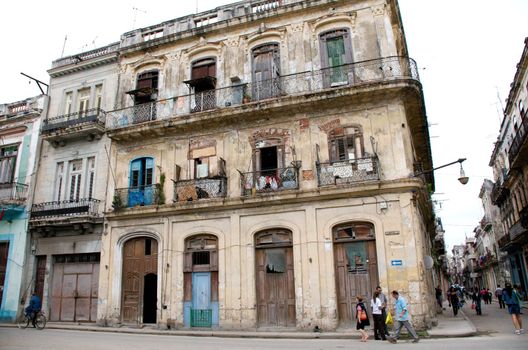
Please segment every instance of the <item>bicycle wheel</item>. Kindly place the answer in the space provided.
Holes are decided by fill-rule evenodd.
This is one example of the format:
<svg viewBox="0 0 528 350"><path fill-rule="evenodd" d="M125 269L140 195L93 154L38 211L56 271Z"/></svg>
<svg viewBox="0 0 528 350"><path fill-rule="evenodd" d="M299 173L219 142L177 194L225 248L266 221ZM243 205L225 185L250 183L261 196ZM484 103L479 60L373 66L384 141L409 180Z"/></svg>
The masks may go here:
<svg viewBox="0 0 528 350"><path fill-rule="evenodd" d="M39 314L36 319L36 320L35 324L37 329L41 330L44 329L47 321L45 316L41 314Z"/></svg>
<svg viewBox="0 0 528 350"><path fill-rule="evenodd" d="M30 318L26 315L22 316L21 316L18 323L18 328L23 329L27 328L28 327L30 322L31 322Z"/></svg>

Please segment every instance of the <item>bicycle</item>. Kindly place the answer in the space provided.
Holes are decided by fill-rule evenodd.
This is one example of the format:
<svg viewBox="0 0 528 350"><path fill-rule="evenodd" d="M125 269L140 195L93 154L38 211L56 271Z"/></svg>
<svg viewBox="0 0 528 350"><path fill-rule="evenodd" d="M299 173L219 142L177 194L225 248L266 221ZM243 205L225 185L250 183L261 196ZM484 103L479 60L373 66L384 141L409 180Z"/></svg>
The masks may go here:
<svg viewBox="0 0 528 350"><path fill-rule="evenodd" d="M44 329L46 324L47 320L43 311L42 310L37 313L37 314L35 318L35 322L34 326L38 329L40 330ZM30 314L24 314L20 319L18 323L18 328L22 329L26 329L32 321L32 315Z"/></svg>

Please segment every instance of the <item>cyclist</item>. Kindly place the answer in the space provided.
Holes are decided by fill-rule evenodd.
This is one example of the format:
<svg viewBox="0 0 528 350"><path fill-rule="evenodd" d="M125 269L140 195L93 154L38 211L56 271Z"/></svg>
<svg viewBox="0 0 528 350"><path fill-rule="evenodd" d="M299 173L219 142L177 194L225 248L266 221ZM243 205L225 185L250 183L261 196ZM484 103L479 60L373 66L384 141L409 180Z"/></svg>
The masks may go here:
<svg viewBox="0 0 528 350"><path fill-rule="evenodd" d="M36 318L37 314L41 311L41 301L38 295L34 292L33 292L31 297L30 300L29 305L25 310L25 314L29 317L31 317L33 327L36 327Z"/></svg>

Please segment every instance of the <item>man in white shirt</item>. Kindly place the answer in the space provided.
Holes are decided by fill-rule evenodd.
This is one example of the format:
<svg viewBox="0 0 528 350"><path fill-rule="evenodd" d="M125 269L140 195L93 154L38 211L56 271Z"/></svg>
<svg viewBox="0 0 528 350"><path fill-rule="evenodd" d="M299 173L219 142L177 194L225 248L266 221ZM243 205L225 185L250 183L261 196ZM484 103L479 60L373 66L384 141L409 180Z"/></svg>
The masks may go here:
<svg viewBox="0 0 528 350"><path fill-rule="evenodd" d="M383 305L379 297L380 293L376 290L371 301L371 305L373 318L374 322L374 335L376 340L387 340L384 332L384 328L385 320L382 315L382 307Z"/></svg>
<svg viewBox="0 0 528 350"><path fill-rule="evenodd" d="M379 293L379 298L382 304L381 311L382 309L383 327L383 331L386 337L390 335L387 328L387 324L385 323L387 316L386 310L388 303L388 301L382 290L380 286L377 286L375 291Z"/></svg>

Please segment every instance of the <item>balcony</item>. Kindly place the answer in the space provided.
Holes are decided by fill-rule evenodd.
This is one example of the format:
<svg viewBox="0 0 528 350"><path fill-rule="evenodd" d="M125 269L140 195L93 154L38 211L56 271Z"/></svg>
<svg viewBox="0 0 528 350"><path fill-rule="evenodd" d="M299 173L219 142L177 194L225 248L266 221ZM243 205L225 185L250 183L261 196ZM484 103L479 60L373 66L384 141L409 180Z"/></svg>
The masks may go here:
<svg viewBox="0 0 528 350"><path fill-rule="evenodd" d="M160 184L155 184L151 185L116 189L115 192L112 205L115 211L124 208L129 208L141 206L160 205L165 204L160 191Z"/></svg>
<svg viewBox="0 0 528 350"><path fill-rule="evenodd" d="M57 145L62 144L69 139L77 139L85 137L89 140L100 139L105 131L104 127L105 123L105 112L99 108L95 108L80 112L72 113L44 120L42 128L42 136L56 147Z"/></svg>
<svg viewBox="0 0 528 350"><path fill-rule="evenodd" d="M415 61L409 58L393 56L389 57L343 65L314 71L307 71L278 77L278 78L250 83L243 83L202 92L178 96L166 99L112 111L106 113L106 129L111 130L125 129L130 126L147 123L156 120L164 120L178 118L201 112L235 107L264 101L281 99L290 96L297 96L319 92L335 91L337 89L407 79L419 81L418 71Z"/></svg>
<svg viewBox="0 0 528 350"><path fill-rule="evenodd" d="M244 173L240 171L241 181L241 190L242 196L247 197L258 194L275 193L287 190L295 190L299 188L299 167L295 166L290 167Z"/></svg>
<svg viewBox="0 0 528 350"><path fill-rule="evenodd" d="M174 181L174 202L187 202L205 199L219 198L223 198L226 196L227 182L227 178L223 177L216 178L208 178L188 180L184 180Z"/></svg>
<svg viewBox="0 0 528 350"><path fill-rule="evenodd" d="M0 183L0 203L4 204L19 205L23 204L27 200L28 190L28 185L15 182L9 183Z"/></svg>
<svg viewBox="0 0 528 350"><path fill-rule="evenodd" d="M500 250L504 251L505 250L506 250L509 245L511 241L509 233L507 233L500 237L497 242Z"/></svg>
<svg viewBox="0 0 528 350"><path fill-rule="evenodd" d="M71 233L72 231L78 234L90 233L94 232L95 226L103 223L103 218L99 214L99 200L91 198L86 199L72 200L56 201L33 204L30 212L29 227L30 231L47 235L66 230Z"/></svg>
<svg viewBox="0 0 528 350"><path fill-rule="evenodd" d="M491 196L491 200L494 205L500 206L508 197L510 192L508 188L504 186L503 187L503 182L496 182L493 187L492 189Z"/></svg>
<svg viewBox="0 0 528 350"><path fill-rule="evenodd" d="M365 158L359 158L354 160L323 163L316 163L319 187L325 186L362 183L369 181L377 181L380 179L379 172L379 163L377 157L369 157Z"/></svg>
<svg viewBox="0 0 528 350"><path fill-rule="evenodd" d="M528 112L526 110L522 116L522 121L509 149L508 153L508 157L511 167L514 168L519 167L525 164L528 159L528 144L526 140L528 133Z"/></svg>

